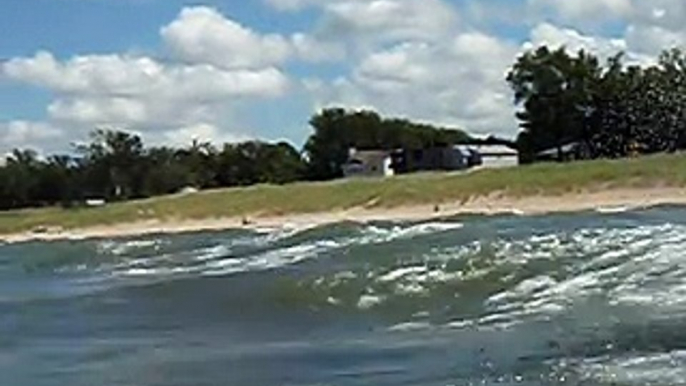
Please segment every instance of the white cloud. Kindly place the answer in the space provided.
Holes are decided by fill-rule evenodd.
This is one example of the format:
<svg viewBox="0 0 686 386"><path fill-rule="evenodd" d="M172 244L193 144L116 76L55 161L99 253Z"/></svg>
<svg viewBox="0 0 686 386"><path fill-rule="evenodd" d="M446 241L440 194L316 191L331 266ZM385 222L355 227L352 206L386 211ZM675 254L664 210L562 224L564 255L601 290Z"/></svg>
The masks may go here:
<svg viewBox="0 0 686 386"><path fill-rule="evenodd" d="M441 0L372 0L364 1L348 0L346 1L330 1L324 7L324 14L321 24L322 33L328 36L351 37L358 39L378 41L420 40L442 38L457 25L458 16L455 9Z"/></svg>
<svg viewBox="0 0 686 386"><path fill-rule="evenodd" d="M345 58L346 54L345 46L339 42L327 41L321 41L310 35L302 33L294 33L291 38L292 45L298 57L304 61L316 63L321 62L332 62L341 61Z"/></svg>
<svg viewBox="0 0 686 386"><path fill-rule="evenodd" d="M0 64L0 72L5 78L47 89L54 93L55 98L47 107L48 117L54 122L71 129L73 136L81 136L86 131L99 126L116 127L139 131L156 141L188 139L191 135L204 136L206 141L235 138L237 134L220 130L218 125L233 115L232 107L240 100L272 98L284 95L289 88L290 81L282 71L271 65L285 59L284 47L290 44L277 37L262 37L228 20L209 8L202 7L183 10L178 19L161 31L165 42L185 55L182 63L164 63L149 57L120 54L76 56L67 60L58 60L50 52L41 51L32 57L14 58ZM21 143L16 138L21 127L14 124L9 126L14 134L3 143ZM308 47L303 46L303 56L308 48L317 48L303 36L298 41L309 43ZM220 54L213 55L214 50Z"/></svg>
<svg viewBox="0 0 686 386"><path fill-rule="evenodd" d="M50 150L54 149L54 141L61 138L64 134L61 130L45 122L38 122L18 120L0 123L0 154L4 154L16 148L31 148L35 150Z"/></svg>
<svg viewBox="0 0 686 386"><path fill-rule="evenodd" d="M531 30L531 39L522 46L526 50L535 48L545 45L551 48L564 47L573 53L582 50L595 54L604 60L623 51L626 63L644 65L655 63L658 53L670 45L655 44L658 39L670 39L667 35L638 38L632 31L633 26L627 29L626 37L620 38L611 38L595 35L585 35L576 30L568 28L563 28L547 23L542 23Z"/></svg>
<svg viewBox="0 0 686 386"><path fill-rule="evenodd" d="M315 81L308 81L307 86L318 96L318 106L340 104L357 107L374 107L386 114L410 117L416 119L466 128L477 133L492 133L507 135L515 134L514 110L504 77L506 69L516 55L517 46L481 33L467 32L441 43L406 43L371 54L360 62L350 77L341 78L329 84Z"/></svg>
<svg viewBox="0 0 686 386"><path fill-rule="evenodd" d="M585 23L589 21L600 21L610 19L616 19L625 17L631 14L634 8L631 0L528 0L527 4L531 9L542 13L551 12L564 21L573 21Z"/></svg>
<svg viewBox="0 0 686 386"><path fill-rule="evenodd" d="M545 45L551 48L558 48L564 46L569 50L575 52L583 49L583 50L597 54L603 57L609 57L627 49L626 42L622 39L610 39L597 36L584 35L576 30L567 28L561 28L549 23L542 23L533 28L531 32L531 41L524 45L526 49L534 48Z"/></svg>
<svg viewBox="0 0 686 386"><path fill-rule="evenodd" d="M210 123L199 122L195 124L164 132L159 139L159 142L181 147L189 145L194 141L206 142L208 141L217 144L244 141L250 139L250 137L239 133L228 133L224 132L218 127Z"/></svg>
<svg viewBox="0 0 686 386"><path fill-rule="evenodd" d="M161 35L165 43L180 59L193 63L211 64L218 67L230 69L243 68L260 68L282 63L288 58L291 52L288 41L281 36L275 34L261 35L247 28L232 20L226 18L215 9L201 6L197 7L184 8L177 19L160 30Z"/></svg>
<svg viewBox="0 0 686 386"><path fill-rule="evenodd" d="M628 27L626 34L627 43L632 49L652 56L656 56L665 49L670 49L676 47L683 47L686 42L686 30L682 31L672 31L656 25L633 25Z"/></svg>
<svg viewBox="0 0 686 386"><path fill-rule="evenodd" d="M557 30L559 34L571 35L566 37L558 36L556 40L565 40L571 45L593 47L604 53L612 49L622 49L645 62L650 62L662 50L674 47L683 47L686 43L686 3L682 0L528 0L529 11L537 21L534 33L540 35L546 33L543 29L547 28L549 37ZM603 31L608 22L617 22L624 24L623 32L612 37ZM540 23L541 18L546 18L546 11L553 15L552 19L565 24L564 29L549 23ZM596 28L588 28L592 24Z"/></svg>
<svg viewBox="0 0 686 386"><path fill-rule="evenodd" d="M653 25L658 26L666 30L675 31L684 31L686 28L685 19L686 21L686 3L682 0L633 0L633 11L628 22L638 25Z"/></svg>
<svg viewBox="0 0 686 386"><path fill-rule="evenodd" d="M281 71L272 67L250 70L223 70L207 64L197 65L163 64L147 57L132 57L117 55L102 55L80 56L64 61L58 61L51 53L39 52L34 57L13 59L3 64L0 70L10 79L36 85L54 92L57 97L46 107L50 118L66 127L74 127L82 131L96 126L105 125L145 131L169 130L202 122L220 122L230 114L233 102L245 98L268 98L283 95L289 87L289 81Z"/></svg>
<svg viewBox="0 0 686 386"><path fill-rule="evenodd" d="M55 97L46 110L52 126L83 129L102 124L136 129L156 141L183 144L195 137L222 140L255 137L255 133L237 123L254 121L241 117L241 107L250 110L253 101L276 97L311 97L315 108L336 104L374 108L386 114L462 127L475 132L514 135L517 130L511 96L504 77L520 51L544 44L576 50L584 49L604 57L626 50L631 62L650 63L662 48L686 44L686 3L682 0L468 0L458 4L445 0L262 0L280 11L297 11L310 6L314 18L312 30L293 33L265 33L231 19L212 8L201 6L183 8L176 18L159 30L163 50L170 62L149 56L114 53L110 55L77 55L70 59L57 59L49 51L0 63L0 76L52 91ZM312 69L314 74L337 72L335 80L312 77L294 82L282 69L299 60L313 67L298 67L298 71ZM497 32L503 30L501 23L529 33L512 41ZM17 140L22 130L14 123L14 142L40 142L40 139ZM335 66L320 67L321 62L335 62Z"/></svg>
<svg viewBox="0 0 686 386"><path fill-rule="evenodd" d="M107 95L121 97L134 97L148 95L163 98L202 100L219 99L232 96L272 96L281 94L287 86L287 79L280 71L272 67L255 70L243 70L227 71L208 65L166 65L146 57L132 57L117 55L100 55L78 56L61 63L50 52L40 51L33 57L12 59L2 64L1 71L9 78L43 87L64 94L91 95Z"/></svg>
<svg viewBox="0 0 686 386"><path fill-rule="evenodd" d="M300 10L308 6L315 5L319 3L322 3L326 0L265 0L265 2L273 7L278 10L285 11L295 11Z"/></svg>

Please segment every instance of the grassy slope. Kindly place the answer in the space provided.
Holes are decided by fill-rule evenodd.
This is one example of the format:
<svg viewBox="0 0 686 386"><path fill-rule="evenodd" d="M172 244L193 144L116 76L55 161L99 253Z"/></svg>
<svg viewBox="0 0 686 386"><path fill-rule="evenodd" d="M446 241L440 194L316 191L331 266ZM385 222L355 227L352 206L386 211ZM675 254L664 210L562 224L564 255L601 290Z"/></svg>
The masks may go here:
<svg viewBox="0 0 686 386"><path fill-rule="evenodd" d="M259 186L247 188L208 191L186 196L170 196L110 205L102 208L66 210L55 208L0 212L0 235L29 230L39 226L60 226L66 229L153 219L196 219L247 215L275 215L297 213L319 212L363 206L376 207L393 207L407 205L463 201L473 197L497 193L515 197L534 194L553 195L577 191L613 188L663 186L686 186L686 154L665 155L618 161L595 161L561 165L549 164L497 170L486 170L469 173L411 175L387 179L337 181L325 183L301 183L284 186Z"/></svg>

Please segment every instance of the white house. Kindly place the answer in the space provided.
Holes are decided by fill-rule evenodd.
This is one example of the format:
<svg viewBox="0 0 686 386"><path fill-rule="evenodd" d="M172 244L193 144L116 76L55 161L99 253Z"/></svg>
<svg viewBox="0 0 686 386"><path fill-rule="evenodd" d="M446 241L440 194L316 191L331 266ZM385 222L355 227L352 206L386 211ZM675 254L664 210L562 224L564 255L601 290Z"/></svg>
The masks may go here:
<svg viewBox="0 0 686 386"><path fill-rule="evenodd" d="M503 145L476 145L470 147L479 153L481 160L481 168L502 168L516 166L519 164L519 156L518 151Z"/></svg>
<svg viewBox="0 0 686 386"><path fill-rule="evenodd" d="M349 156L348 160L343 166L343 172L346 177L386 177L395 175L391 153L386 151L379 150L359 151L353 148L349 152Z"/></svg>

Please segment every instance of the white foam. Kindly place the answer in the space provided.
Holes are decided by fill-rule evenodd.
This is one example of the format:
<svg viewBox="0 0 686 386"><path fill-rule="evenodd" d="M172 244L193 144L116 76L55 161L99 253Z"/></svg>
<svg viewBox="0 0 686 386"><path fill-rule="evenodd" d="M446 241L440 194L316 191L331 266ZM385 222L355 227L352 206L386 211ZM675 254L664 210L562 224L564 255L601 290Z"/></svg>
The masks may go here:
<svg viewBox="0 0 686 386"><path fill-rule="evenodd" d="M686 351L675 351L668 353L662 353L651 355L639 355L598 362L587 362L581 366L581 372L586 379L608 383L627 385L683 385L686 378Z"/></svg>
<svg viewBox="0 0 686 386"><path fill-rule="evenodd" d="M267 251L261 254L240 259L230 258L212 262L203 269L201 274L207 276L220 276L242 272L270 270L282 267L287 265L296 264L308 259L312 258L327 250L338 248L340 244L332 240L322 240L315 242Z"/></svg>
<svg viewBox="0 0 686 386"><path fill-rule="evenodd" d="M97 247L100 253L110 254L118 256L127 254L134 250L149 248L158 249L163 243L163 241L158 239L154 239L150 240L132 240L124 241L108 240L99 242Z"/></svg>
<svg viewBox="0 0 686 386"><path fill-rule="evenodd" d="M595 208L595 211L602 214L612 214L623 213L627 212L632 209L633 208L631 208L627 206L611 206L607 207L599 207Z"/></svg>
<svg viewBox="0 0 686 386"><path fill-rule="evenodd" d="M387 331L394 332L412 332L416 331L427 330L433 326L428 322L406 322L389 327Z"/></svg>
<svg viewBox="0 0 686 386"><path fill-rule="evenodd" d="M408 275L422 273L426 272L427 268L424 266L417 266L413 267L404 267L393 270L378 278L378 281L383 283L396 281Z"/></svg>
<svg viewBox="0 0 686 386"><path fill-rule="evenodd" d="M418 295L427 293L429 291L425 287L418 283L403 284L401 283L396 285L395 293L399 295Z"/></svg>
<svg viewBox="0 0 686 386"><path fill-rule="evenodd" d="M377 226L370 226L366 227L363 233L368 236L363 238L363 243L372 243L387 242L402 239L408 239L423 235L445 232L461 229L465 226L461 223L451 222L432 222L408 226L401 226L397 225L390 228L385 228Z"/></svg>
<svg viewBox="0 0 686 386"><path fill-rule="evenodd" d="M475 323L473 320L457 320L449 323L444 326L450 329L463 329L471 327L473 327Z"/></svg>
<svg viewBox="0 0 686 386"><path fill-rule="evenodd" d="M384 299L384 298L380 296L370 295L364 295L359 298L357 305L357 309L358 308L362 310L368 310L382 303Z"/></svg>

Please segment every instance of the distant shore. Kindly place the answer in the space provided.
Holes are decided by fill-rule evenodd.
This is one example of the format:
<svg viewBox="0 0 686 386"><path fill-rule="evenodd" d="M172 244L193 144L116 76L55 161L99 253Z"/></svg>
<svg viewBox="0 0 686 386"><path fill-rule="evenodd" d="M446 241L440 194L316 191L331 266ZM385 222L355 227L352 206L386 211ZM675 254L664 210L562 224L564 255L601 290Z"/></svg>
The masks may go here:
<svg viewBox="0 0 686 386"><path fill-rule="evenodd" d="M531 215L572 212L592 210L609 213L662 205L686 205L686 188L659 187L661 188L625 188L591 192L566 193L561 195L540 195L521 197L510 197L500 194L478 197L467 201L432 205L401 206L393 208L357 208L327 212L270 216L251 216L227 217L187 220L151 220L69 229L54 228L0 235L0 241L7 243L14 243L34 241L79 240L97 238L114 238L140 236L155 234L174 234L205 231L215 231L235 229L250 229L307 228L343 222L400 221L423 221L469 214L486 215L508 214L521 215Z"/></svg>

